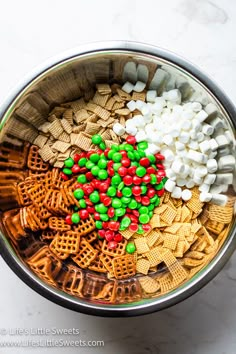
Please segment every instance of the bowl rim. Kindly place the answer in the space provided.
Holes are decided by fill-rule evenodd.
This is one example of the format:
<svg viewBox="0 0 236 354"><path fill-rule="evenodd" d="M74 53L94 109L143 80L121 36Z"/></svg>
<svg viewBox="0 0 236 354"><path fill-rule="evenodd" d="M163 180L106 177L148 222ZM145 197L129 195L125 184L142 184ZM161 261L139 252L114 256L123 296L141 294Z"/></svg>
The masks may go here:
<svg viewBox="0 0 236 354"><path fill-rule="evenodd" d="M142 315L158 311L174 305L184 300L195 293L216 276L226 263L236 248L236 221L231 228L230 233L216 256L212 259L210 263L201 270L192 278L182 285L169 293L156 298L149 299L145 299L145 304L141 301L136 303L117 305L108 305L95 304L76 297L74 297L50 286L41 280L20 261L14 251L6 237L0 231L0 254L13 272L31 288L47 299L66 308L79 312L87 314L108 317L122 317ZM165 49L147 44L137 42L120 40L116 41L97 42L83 45L53 57L46 61L41 65L36 68L19 83L10 93L1 106L0 111L0 123L9 109L21 93L35 80L40 76L63 62L70 61L84 55L95 54L101 52L112 54L117 51L150 55L168 61L189 73L208 89L223 107L228 114L235 129L236 123L236 110L232 102L218 85L201 70L187 60L176 54Z"/></svg>

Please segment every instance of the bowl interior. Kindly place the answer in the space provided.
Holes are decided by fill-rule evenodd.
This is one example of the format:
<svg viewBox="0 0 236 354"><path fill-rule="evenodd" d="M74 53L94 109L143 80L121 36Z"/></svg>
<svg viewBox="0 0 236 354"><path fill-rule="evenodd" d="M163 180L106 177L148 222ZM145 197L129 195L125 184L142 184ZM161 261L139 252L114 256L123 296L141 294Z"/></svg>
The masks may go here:
<svg viewBox="0 0 236 354"><path fill-rule="evenodd" d="M54 107L66 102L71 102L83 96L88 101L93 97L96 84L101 83L117 83L121 85L127 81L134 83L138 81L146 82L148 89L156 90L159 96L165 91L178 88L181 92L183 102L200 102L204 108L211 103L217 108L212 113L212 117L217 116L223 119L225 125L232 135L231 153L235 154L235 142L233 118L216 96L206 85L182 66L164 57L140 51L111 49L72 56L53 64L31 79L17 94L5 110L0 125L0 142L3 146L13 149L15 153L10 156L11 167L7 168L8 173L19 173L19 167L14 165L14 158L25 153L24 140L32 144L37 134L37 128L46 120L49 113ZM45 295L63 302L67 306L72 303L74 307L88 313L88 307L96 312L110 310L115 312L121 310L128 311L133 309L142 308L144 312L152 308L159 309L174 302L176 298L180 299L190 295L196 285L203 284L210 277L206 276L213 268L217 271L221 259L227 258L226 252L232 251L233 229L229 224L220 235L218 247L206 261L191 269L191 275L181 283L170 287L166 277L166 286L156 287L152 284L164 275L165 269L157 270L148 276L140 275L124 280L107 279L105 275L90 271L73 268L68 269L66 262L62 262L61 269L57 274L54 284L49 284L45 279L41 279L31 270L27 261L34 251L35 237L30 237L16 241L7 228L1 223L1 239L2 245L5 250L4 256L16 271L25 275L24 278L30 285L34 284L37 290ZM8 204L4 199L1 205L2 212L14 207L14 202L8 197ZM226 189L224 193L231 196L235 194L233 188ZM4 163L0 171L6 171ZM3 162L10 157L2 156ZM25 166L21 165L20 170L24 171ZM67 272L67 282L65 283L65 272ZM150 290L151 285L155 287Z"/></svg>

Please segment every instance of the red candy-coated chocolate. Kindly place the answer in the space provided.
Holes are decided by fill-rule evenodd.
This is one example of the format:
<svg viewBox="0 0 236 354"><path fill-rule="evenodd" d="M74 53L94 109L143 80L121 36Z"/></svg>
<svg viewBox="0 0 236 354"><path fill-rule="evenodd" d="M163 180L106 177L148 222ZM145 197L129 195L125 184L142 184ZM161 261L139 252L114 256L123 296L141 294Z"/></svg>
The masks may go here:
<svg viewBox="0 0 236 354"><path fill-rule="evenodd" d="M108 190L109 186L110 185L106 182L102 182L99 187L99 191L104 193Z"/></svg>
<svg viewBox="0 0 236 354"><path fill-rule="evenodd" d="M129 167L131 163L129 159L130 158L123 157L121 160L122 165L125 167Z"/></svg>
<svg viewBox="0 0 236 354"><path fill-rule="evenodd" d="M143 196L141 202L142 204L146 206L150 204L150 200L148 196Z"/></svg>
<svg viewBox="0 0 236 354"><path fill-rule="evenodd" d="M60 176L61 178L66 181L69 180L69 179L68 175L67 175L62 172L61 171Z"/></svg>
<svg viewBox="0 0 236 354"><path fill-rule="evenodd" d="M95 150L89 150L86 155L87 158L89 159L92 154L97 153L97 151Z"/></svg>
<svg viewBox="0 0 236 354"><path fill-rule="evenodd" d="M95 208L92 206L87 206L87 210L89 213L90 214L94 214L95 212Z"/></svg>
<svg viewBox="0 0 236 354"><path fill-rule="evenodd" d="M149 190L148 188L147 195L150 199L151 198L155 196L156 192L157 191L153 188L150 188Z"/></svg>
<svg viewBox="0 0 236 354"><path fill-rule="evenodd" d="M129 217L130 218L132 223L138 223L138 217L132 214L130 214Z"/></svg>
<svg viewBox="0 0 236 354"><path fill-rule="evenodd" d="M93 186L90 184L84 184L82 187L83 190L86 195L90 195L94 190Z"/></svg>
<svg viewBox="0 0 236 354"><path fill-rule="evenodd" d="M156 164L156 167L160 170L164 170L164 165L160 164Z"/></svg>
<svg viewBox="0 0 236 354"><path fill-rule="evenodd" d="M121 242L123 240L123 236L119 233L117 233L116 235L115 233L114 240L114 241L119 242Z"/></svg>
<svg viewBox="0 0 236 354"><path fill-rule="evenodd" d="M133 183L133 177L129 175L126 175L123 179L124 184L128 186L132 185Z"/></svg>
<svg viewBox="0 0 236 354"><path fill-rule="evenodd" d="M127 213L131 213L132 211L133 210L127 207L126 210Z"/></svg>
<svg viewBox="0 0 236 354"><path fill-rule="evenodd" d="M146 157L144 157L140 159L139 164L144 167L148 167L150 164L150 162L148 158Z"/></svg>
<svg viewBox="0 0 236 354"><path fill-rule="evenodd" d="M126 167L122 166L118 169L118 174L123 177L127 175L128 169Z"/></svg>
<svg viewBox="0 0 236 354"><path fill-rule="evenodd" d="M102 229L100 230L98 230L98 235L103 238L105 238L105 233L106 231Z"/></svg>
<svg viewBox="0 0 236 354"><path fill-rule="evenodd" d="M82 220L87 220L85 219L89 218L89 212L85 209L83 209L79 211L79 215Z"/></svg>
<svg viewBox="0 0 236 354"><path fill-rule="evenodd" d="M112 202L111 198L107 196L107 198L106 196L103 200L103 203L106 207L110 205Z"/></svg>
<svg viewBox="0 0 236 354"><path fill-rule="evenodd" d="M128 175L135 176L137 167L136 166L132 166L128 168L128 172L130 174Z"/></svg>
<svg viewBox="0 0 236 354"><path fill-rule="evenodd" d="M91 202L89 198L85 196L84 198L87 205L88 206L93 206L93 202L92 201Z"/></svg>
<svg viewBox="0 0 236 354"><path fill-rule="evenodd" d="M96 220L100 220L100 214L98 212L94 212L94 219Z"/></svg>
<svg viewBox="0 0 236 354"><path fill-rule="evenodd" d="M112 167L114 163L112 160L109 160L107 164L107 168L112 168Z"/></svg>
<svg viewBox="0 0 236 354"><path fill-rule="evenodd" d="M108 153L110 150L110 148L106 148L104 151L104 155L107 157L108 157Z"/></svg>
<svg viewBox="0 0 236 354"><path fill-rule="evenodd" d="M140 203L142 198L140 194L139 196L135 196L135 200L139 203Z"/></svg>
<svg viewBox="0 0 236 354"><path fill-rule="evenodd" d="M127 143L132 145L136 144L136 140L135 136L129 135L126 139L126 141Z"/></svg>
<svg viewBox="0 0 236 354"><path fill-rule="evenodd" d="M108 241L112 241L115 235L115 232L111 230L107 230L106 232L105 230L105 239Z"/></svg>
<svg viewBox="0 0 236 354"><path fill-rule="evenodd" d="M156 172L157 176L164 177L166 176L165 170L159 170Z"/></svg>
<svg viewBox="0 0 236 354"><path fill-rule="evenodd" d="M108 246L109 249L116 249L118 244L116 241L109 241L107 246Z"/></svg>
<svg viewBox="0 0 236 354"><path fill-rule="evenodd" d="M71 219L71 215L67 215L65 218L65 222L69 225L72 225L73 223Z"/></svg>
<svg viewBox="0 0 236 354"><path fill-rule="evenodd" d="M160 183L162 181L163 177L161 176L156 176L157 178L157 183Z"/></svg>
<svg viewBox="0 0 236 354"><path fill-rule="evenodd" d="M123 195L121 191L119 190L117 190L116 195L118 198L121 198Z"/></svg>
<svg viewBox="0 0 236 354"><path fill-rule="evenodd" d="M151 229L151 225L149 224L143 224L142 227L145 232L149 231Z"/></svg>
<svg viewBox="0 0 236 354"><path fill-rule="evenodd" d="M124 150L120 150L119 152L122 156L122 158L126 158L127 156L127 152ZM121 162L122 164L122 161Z"/></svg>
<svg viewBox="0 0 236 354"><path fill-rule="evenodd" d="M155 174L156 173L156 169L154 167L150 166L146 169L147 174Z"/></svg>
<svg viewBox="0 0 236 354"><path fill-rule="evenodd" d="M159 190L157 190L156 193L160 198L165 192L165 190L163 189Z"/></svg>
<svg viewBox="0 0 236 354"><path fill-rule="evenodd" d="M108 171L109 176L112 176L110 177L114 176L115 172L113 168L108 168L107 173Z"/></svg>
<svg viewBox="0 0 236 354"><path fill-rule="evenodd" d="M108 229L108 222L103 221L102 223L102 227L105 229Z"/></svg>
<svg viewBox="0 0 236 354"><path fill-rule="evenodd" d="M80 154L76 153L73 158L74 162L77 163L79 162L77 161L79 161L81 157Z"/></svg>
<svg viewBox="0 0 236 354"><path fill-rule="evenodd" d="M87 171L85 175L88 181L92 181L94 177L90 171L88 173Z"/></svg>
<svg viewBox="0 0 236 354"><path fill-rule="evenodd" d="M148 183L152 180L151 179L150 175L146 175L142 177L142 182L147 183Z"/></svg>
<svg viewBox="0 0 236 354"><path fill-rule="evenodd" d="M110 219L111 218L115 215L115 209L112 207L110 207L107 212L107 213Z"/></svg>
<svg viewBox="0 0 236 354"><path fill-rule="evenodd" d="M156 154L154 155L156 159L156 160L161 161L165 159L165 157L161 154Z"/></svg>
<svg viewBox="0 0 236 354"><path fill-rule="evenodd" d="M83 174L89 171L87 169L86 167L81 167L80 169L80 173Z"/></svg>
<svg viewBox="0 0 236 354"><path fill-rule="evenodd" d="M137 186L132 187L132 192L134 196L140 196L140 195L142 191L141 187L137 185Z"/></svg>
<svg viewBox="0 0 236 354"><path fill-rule="evenodd" d="M109 221L108 223L108 227L109 229L114 231L118 231L120 226L120 223L116 221Z"/></svg>
<svg viewBox="0 0 236 354"><path fill-rule="evenodd" d="M75 174L78 174L80 172L80 168L79 165L75 164L74 164L72 168L71 167L71 171Z"/></svg>
<svg viewBox="0 0 236 354"><path fill-rule="evenodd" d="M134 176L133 179L133 184L138 185L140 185L142 182L142 178L137 176Z"/></svg>
<svg viewBox="0 0 236 354"><path fill-rule="evenodd" d="M132 210L133 215L137 216L138 218L139 216L140 215L138 210L134 209L135 210Z"/></svg>
<svg viewBox="0 0 236 354"><path fill-rule="evenodd" d="M138 229L138 224L133 222L129 225L129 230L133 232L136 232Z"/></svg>
<svg viewBox="0 0 236 354"><path fill-rule="evenodd" d="M80 158L86 157L87 155L87 153L86 152L82 152L78 155L80 155Z"/></svg>

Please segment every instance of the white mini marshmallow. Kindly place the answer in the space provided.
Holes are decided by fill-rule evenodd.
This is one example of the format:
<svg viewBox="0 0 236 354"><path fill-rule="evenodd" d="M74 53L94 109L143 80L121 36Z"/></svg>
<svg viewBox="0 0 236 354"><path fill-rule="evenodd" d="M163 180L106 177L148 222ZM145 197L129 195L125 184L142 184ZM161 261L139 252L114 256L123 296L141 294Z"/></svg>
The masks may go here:
<svg viewBox="0 0 236 354"><path fill-rule="evenodd" d="M216 132L220 129L224 127L223 121L218 117L213 118L215 119L211 119L210 123L212 127L213 127Z"/></svg>
<svg viewBox="0 0 236 354"><path fill-rule="evenodd" d="M146 85L146 83L139 81L137 81L133 89L135 92L141 92L145 89Z"/></svg>
<svg viewBox="0 0 236 354"><path fill-rule="evenodd" d="M182 196L182 189L179 187L175 187L172 193L171 192L171 197L176 199L180 199Z"/></svg>
<svg viewBox="0 0 236 354"><path fill-rule="evenodd" d="M198 112L202 110L202 105L198 102L193 102L191 106L191 107L194 112Z"/></svg>
<svg viewBox="0 0 236 354"><path fill-rule="evenodd" d="M205 110L209 116L215 113L217 113L217 109L216 105L212 104L214 103L210 103L206 105Z"/></svg>
<svg viewBox="0 0 236 354"><path fill-rule="evenodd" d="M194 187L195 184L193 180L191 179L192 180L188 180L186 183L186 187L190 189Z"/></svg>
<svg viewBox="0 0 236 354"><path fill-rule="evenodd" d="M205 120L208 116L208 114L203 110L202 110L198 112L195 117L199 122L201 122L205 121Z"/></svg>
<svg viewBox="0 0 236 354"><path fill-rule="evenodd" d="M127 106L131 112L135 110L136 108L136 102L132 100L128 102L127 105Z"/></svg>
<svg viewBox="0 0 236 354"><path fill-rule="evenodd" d="M204 158L204 154L201 153L197 151L193 150L190 149L187 155L187 157L191 160L201 164L202 162L203 164Z"/></svg>
<svg viewBox="0 0 236 354"><path fill-rule="evenodd" d="M186 189L187 190L182 191L182 198L185 202L186 201L190 200L192 196L192 192L190 190Z"/></svg>
<svg viewBox="0 0 236 354"><path fill-rule="evenodd" d="M190 136L189 132L184 132L184 131L180 133L179 140L180 142L185 144L189 141L190 137Z"/></svg>
<svg viewBox="0 0 236 354"><path fill-rule="evenodd" d="M136 135L138 131L136 127L134 126L126 126L126 132L131 135L135 136Z"/></svg>
<svg viewBox="0 0 236 354"><path fill-rule="evenodd" d="M209 140L209 145L210 143L211 149L212 151L216 151L218 148L218 144L214 138L213 138Z"/></svg>
<svg viewBox="0 0 236 354"><path fill-rule="evenodd" d="M172 163L171 167L173 171L177 174L183 173L185 169L185 167L183 163L180 162L182 161L176 160Z"/></svg>
<svg viewBox="0 0 236 354"><path fill-rule="evenodd" d="M214 159L209 159L207 162L207 169L209 173L213 173L217 171L218 165L216 160Z"/></svg>
<svg viewBox="0 0 236 354"><path fill-rule="evenodd" d="M210 188L210 186L211 185L207 184L204 183L199 186L199 191L203 192L207 192L205 193L209 192Z"/></svg>
<svg viewBox="0 0 236 354"><path fill-rule="evenodd" d="M136 141L138 142L145 141L147 137L145 132L143 131L138 131L138 132L135 137L136 137Z"/></svg>
<svg viewBox="0 0 236 354"><path fill-rule="evenodd" d="M199 149L199 145L197 141L191 140L190 141L188 144L188 147L193 150L198 150Z"/></svg>
<svg viewBox="0 0 236 354"><path fill-rule="evenodd" d="M211 203L219 206L225 206L228 200L228 197L226 195L220 194L212 194L212 196Z"/></svg>
<svg viewBox="0 0 236 354"><path fill-rule="evenodd" d="M169 146L173 144L173 137L170 135L168 134L164 136L163 139L163 143L167 145L168 146Z"/></svg>
<svg viewBox="0 0 236 354"><path fill-rule="evenodd" d="M119 123L115 123L113 126L113 129L114 133L118 135L118 136L122 136L125 132L125 128Z"/></svg>
<svg viewBox="0 0 236 354"><path fill-rule="evenodd" d="M212 198L212 194L207 192L202 192L199 197L200 201L204 203L205 202L210 202Z"/></svg>
<svg viewBox="0 0 236 354"><path fill-rule="evenodd" d="M169 179L166 181L164 188L166 188L164 189L170 192L173 192L174 188L175 188L176 184L175 182Z"/></svg>
<svg viewBox="0 0 236 354"><path fill-rule="evenodd" d="M216 179L215 184L220 185L228 185L232 184L233 180L233 174L231 173L224 173L220 174L216 174Z"/></svg>
<svg viewBox="0 0 236 354"><path fill-rule="evenodd" d="M155 97L156 99L157 94L156 90L148 90L146 94L146 98L147 102L155 102Z"/></svg>
<svg viewBox="0 0 236 354"><path fill-rule="evenodd" d="M134 87L135 86L131 83L127 81L122 87L122 90L129 94L130 93L133 91Z"/></svg>
<svg viewBox="0 0 236 354"><path fill-rule="evenodd" d="M180 187L182 187L186 185L186 179L181 178L177 178L176 181L176 185Z"/></svg>
<svg viewBox="0 0 236 354"><path fill-rule="evenodd" d="M217 135L215 139L217 143L219 148L227 146L229 143L229 141L225 135Z"/></svg>
<svg viewBox="0 0 236 354"><path fill-rule="evenodd" d="M182 143L178 141L176 141L175 144L176 150L180 150L178 151L183 150L185 149L185 144Z"/></svg>
<svg viewBox="0 0 236 354"><path fill-rule="evenodd" d="M202 128L202 132L206 135L210 136L212 135L214 131L214 127L210 125L205 123L206 124L203 124Z"/></svg>
<svg viewBox="0 0 236 354"><path fill-rule="evenodd" d="M199 147L202 153L207 154L211 151L211 147L209 141L205 140L206 141L203 141L199 143Z"/></svg>
<svg viewBox="0 0 236 354"><path fill-rule="evenodd" d="M234 170L235 166L235 157L233 155L229 155L227 156L223 156L219 158L218 163L218 169L223 172L229 172Z"/></svg>
<svg viewBox="0 0 236 354"><path fill-rule="evenodd" d="M215 182L216 178L216 174L207 174L205 178L204 179L204 183L207 184L211 185Z"/></svg>
<svg viewBox="0 0 236 354"><path fill-rule="evenodd" d="M202 132L198 132L197 135L197 140L199 143L203 141L204 139L204 134Z"/></svg>
<svg viewBox="0 0 236 354"><path fill-rule="evenodd" d="M197 176L201 177L205 177L207 175L208 171L207 167L205 166L200 166L196 168L194 174Z"/></svg>
<svg viewBox="0 0 236 354"><path fill-rule="evenodd" d="M168 168L165 170L166 174L166 175L169 179L176 180L176 174L173 170L172 168Z"/></svg>

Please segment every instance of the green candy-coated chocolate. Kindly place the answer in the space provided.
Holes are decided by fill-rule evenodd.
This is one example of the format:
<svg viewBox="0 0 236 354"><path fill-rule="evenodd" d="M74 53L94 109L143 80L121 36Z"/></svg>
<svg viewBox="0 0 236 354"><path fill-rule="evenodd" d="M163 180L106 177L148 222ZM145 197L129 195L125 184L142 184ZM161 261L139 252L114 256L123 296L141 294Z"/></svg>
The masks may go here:
<svg viewBox="0 0 236 354"><path fill-rule="evenodd" d="M127 155L130 160L133 161L135 160L135 156L133 152L132 151L128 151Z"/></svg>
<svg viewBox="0 0 236 354"><path fill-rule="evenodd" d="M88 160L84 157L80 158L80 160L78 161L78 165L81 167L84 167L86 165L87 161Z"/></svg>
<svg viewBox="0 0 236 354"><path fill-rule="evenodd" d="M100 135L96 134L94 135L93 135L92 139L92 143L96 145L100 144L102 141L102 137Z"/></svg>
<svg viewBox="0 0 236 354"><path fill-rule="evenodd" d="M107 213L108 209L103 203L101 203L96 206L96 211L102 214L103 214Z"/></svg>
<svg viewBox="0 0 236 354"><path fill-rule="evenodd" d="M100 169L105 169L107 166L107 160L106 160L103 158L101 158L98 162L98 164L97 164Z"/></svg>
<svg viewBox="0 0 236 354"><path fill-rule="evenodd" d="M85 184L87 181L87 179L85 175L83 174L82 174L77 177L77 181L82 184Z"/></svg>
<svg viewBox="0 0 236 354"><path fill-rule="evenodd" d="M90 158L90 161L94 162L92 163L97 163L98 162L100 158L99 154L95 153L93 154L91 154L89 160Z"/></svg>
<svg viewBox="0 0 236 354"><path fill-rule="evenodd" d="M106 148L106 146L104 142L102 142L99 144L99 148L102 150L105 150Z"/></svg>
<svg viewBox="0 0 236 354"><path fill-rule="evenodd" d="M84 197L84 191L80 188L76 189L73 193L73 194L76 199L80 199Z"/></svg>
<svg viewBox="0 0 236 354"><path fill-rule="evenodd" d="M128 197L130 197L132 194L132 189L129 187L124 187L122 190L122 192L123 196Z"/></svg>
<svg viewBox="0 0 236 354"><path fill-rule="evenodd" d="M103 227L102 225L102 221L98 220L96 222L95 220L95 225L97 229L102 229Z"/></svg>
<svg viewBox="0 0 236 354"><path fill-rule="evenodd" d="M129 151L133 151L134 149L134 147L130 144L124 144L124 150L128 152Z"/></svg>
<svg viewBox="0 0 236 354"><path fill-rule="evenodd" d="M139 142L137 146L138 148L138 150L146 150L148 147L148 143L145 141L141 141L143 142Z"/></svg>
<svg viewBox="0 0 236 354"><path fill-rule="evenodd" d="M116 188L114 186L110 186L107 191L107 195L110 197L114 197L116 194Z"/></svg>
<svg viewBox="0 0 236 354"><path fill-rule="evenodd" d="M149 210L148 211L148 207L144 206L141 206L138 210L140 214L148 214Z"/></svg>
<svg viewBox="0 0 236 354"><path fill-rule="evenodd" d="M155 205L156 208L160 203L160 198L158 197L154 205Z"/></svg>
<svg viewBox="0 0 236 354"><path fill-rule="evenodd" d="M131 166L134 166L139 167L139 163L136 161L132 161L131 164Z"/></svg>
<svg viewBox="0 0 236 354"><path fill-rule="evenodd" d="M63 168L62 172L67 175L72 175L72 172L70 168Z"/></svg>
<svg viewBox="0 0 236 354"><path fill-rule="evenodd" d="M109 159L113 159L112 158L115 152L114 150L110 150L108 153L108 155L107 155Z"/></svg>
<svg viewBox="0 0 236 354"><path fill-rule="evenodd" d="M124 187L124 182L122 181L118 186L117 188L119 191L123 189Z"/></svg>
<svg viewBox="0 0 236 354"><path fill-rule="evenodd" d="M123 207L122 206L122 203L120 199L118 198L114 198L112 201L112 207L116 209L119 208Z"/></svg>
<svg viewBox="0 0 236 354"><path fill-rule="evenodd" d="M156 184L157 183L157 179L156 175L152 174L150 175L151 179L150 183L152 184Z"/></svg>
<svg viewBox="0 0 236 354"><path fill-rule="evenodd" d="M73 167L74 163L74 160L70 157L68 158L64 161L64 165L68 168L69 168Z"/></svg>
<svg viewBox="0 0 236 354"><path fill-rule="evenodd" d="M91 172L93 176L97 176L100 170L98 166L93 166L91 170Z"/></svg>
<svg viewBox="0 0 236 354"><path fill-rule="evenodd" d="M148 214L150 219L152 218L153 214L152 210L151 212L150 210Z"/></svg>
<svg viewBox="0 0 236 354"><path fill-rule="evenodd" d="M156 185L155 189L158 190L160 190L164 188L164 184L162 180L158 185Z"/></svg>
<svg viewBox="0 0 236 354"><path fill-rule="evenodd" d="M134 151L134 156L137 162L138 161L140 160L140 156L139 151L135 150Z"/></svg>
<svg viewBox="0 0 236 354"><path fill-rule="evenodd" d="M79 202L80 207L82 208L86 208L87 206L85 199L80 199Z"/></svg>
<svg viewBox="0 0 236 354"><path fill-rule="evenodd" d="M134 243L133 242L129 242L126 246L126 252L130 254L134 253L136 251L136 247Z"/></svg>
<svg viewBox="0 0 236 354"><path fill-rule="evenodd" d="M114 185L119 185L119 184L122 180L120 176L117 174L116 174L112 177L111 182L111 184Z"/></svg>
<svg viewBox="0 0 236 354"><path fill-rule="evenodd" d="M137 233L139 234L143 234L144 232L143 227L142 229L142 225L139 224L138 227Z"/></svg>
<svg viewBox="0 0 236 354"><path fill-rule="evenodd" d="M78 224L80 221L80 217L78 213L73 213L71 216L71 221L76 224Z"/></svg>
<svg viewBox="0 0 236 354"><path fill-rule="evenodd" d="M120 151L119 150L119 146L114 144L112 144L111 147L111 149L115 151L116 152Z"/></svg>
<svg viewBox="0 0 236 354"><path fill-rule="evenodd" d="M142 185L141 188L141 192L142 196L144 194L146 194L147 190L148 189L146 185Z"/></svg>
<svg viewBox="0 0 236 354"><path fill-rule="evenodd" d="M120 217L124 215L126 211L124 211L126 210L122 208L119 208L115 209L115 215L118 217Z"/></svg>
<svg viewBox="0 0 236 354"><path fill-rule="evenodd" d="M78 211L79 209L79 207L77 206L75 206L73 207L74 211Z"/></svg>
<svg viewBox="0 0 236 354"><path fill-rule="evenodd" d="M131 200L131 198L124 196L122 197L121 198L121 202L124 204L129 204Z"/></svg>
<svg viewBox="0 0 236 354"><path fill-rule="evenodd" d="M155 203L158 198L158 197L156 194L154 197L150 198L150 201L151 203Z"/></svg>
<svg viewBox="0 0 236 354"><path fill-rule="evenodd" d="M105 213L100 213L100 219L103 221L108 221L109 220L109 216Z"/></svg>
<svg viewBox="0 0 236 354"><path fill-rule="evenodd" d="M165 184L168 179L167 177L164 177L162 180L163 183Z"/></svg>
<svg viewBox="0 0 236 354"><path fill-rule="evenodd" d="M137 204L138 204L136 200L132 199L128 205L128 208L133 209L137 209Z"/></svg>
<svg viewBox="0 0 236 354"><path fill-rule="evenodd" d="M95 191L91 193L89 197L90 201L95 204L96 202L97 204L100 200L100 197L97 191Z"/></svg>
<svg viewBox="0 0 236 354"><path fill-rule="evenodd" d="M115 162L120 162L122 158L122 157L121 153L117 152L115 152L112 157L112 160Z"/></svg>
<svg viewBox="0 0 236 354"><path fill-rule="evenodd" d="M98 174L98 178L102 180L105 180L108 176L108 172L104 169L100 169L102 170L99 170Z"/></svg>
<svg viewBox="0 0 236 354"><path fill-rule="evenodd" d="M148 207L148 210L151 211L155 208L154 204L150 204Z"/></svg>
<svg viewBox="0 0 236 354"><path fill-rule="evenodd" d="M151 163L152 164L154 164L156 161L156 159L154 155L147 155L147 157Z"/></svg>
<svg viewBox="0 0 236 354"><path fill-rule="evenodd" d="M128 217L124 217L121 221L121 225L126 227L127 228L131 223L131 219Z"/></svg>
<svg viewBox="0 0 236 354"><path fill-rule="evenodd" d="M142 166L138 166L140 167L137 167L136 171L136 175L139 177L143 177L146 173L146 168Z"/></svg>
<svg viewBox="0 0 236 354"><path fill-rule="evenodd" d="M147 224L150 220L150 218L148 214L141 214L139 217L139 222L142 224Z"/></svg>
<svg viewBox="0 0 236 354"><path fill-rule="evenodd" d="M121 163L117 162L113 164L113 168L115 171L119 171L117 170L123 165Z"/></svg>
<svg viewBox="0 0 236 354"><path fill-rule="evenodd" d="M93 169L91 168L95 166L95 165L92 161L88 160L86 163L86 165L85 165L87 169Z"/></svg>

